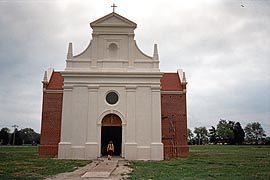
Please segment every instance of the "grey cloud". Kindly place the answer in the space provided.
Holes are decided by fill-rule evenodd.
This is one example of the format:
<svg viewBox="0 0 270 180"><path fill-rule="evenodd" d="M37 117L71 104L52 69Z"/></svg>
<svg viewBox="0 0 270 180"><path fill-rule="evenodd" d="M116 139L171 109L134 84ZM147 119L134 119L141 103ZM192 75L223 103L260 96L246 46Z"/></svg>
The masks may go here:
<svg viewBox="0 0 270 180"><path fill-rule="evenodd" d="M138 24L135 38L140 48L151 56L153 52L153 44L158 42L162 71L175 71L180 67L186 71L188 80L188 99L189 127L215 125L220 118L235 120L245 124L251 121L260 121L270 133L269 124L270 113L269 109L270 75L268 71L270 67L270 41L269 37L270 31L269 12L270 2L261 0L251 1L243 1L245 8L241 7L239 1L224 0L190 1L158 1L152 2L138 1L130 2L119 0L117 12ZM74 46L74 54L79 53L85 49L91 38L91 31L89 23L106 14L111 12L110 5L107 1L56 1L50 1L36 4L29 0L28 3L0 3L0 62L1 80L0 93L0 124L10 124L19 123L22 127L27 126L39 131L40 127L42 85L41 82L44 70L50 66L62 71L65 67L65 61L68 42L72 41Z"/></svg>

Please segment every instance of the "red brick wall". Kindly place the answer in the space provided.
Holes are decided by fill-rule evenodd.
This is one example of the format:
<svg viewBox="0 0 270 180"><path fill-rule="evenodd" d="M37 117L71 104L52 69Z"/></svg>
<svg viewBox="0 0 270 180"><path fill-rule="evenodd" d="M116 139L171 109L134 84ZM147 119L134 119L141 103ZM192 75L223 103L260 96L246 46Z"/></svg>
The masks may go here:
<svg viewBox="0 0 270 180"><path fill-rule="evenodd" d="M57 155L58 153L58 143L60 142L61 122L62 108L62 104L63 94L61 93L48 93L44 92L43 95L42 119L41 128L41 136L39 150L39 154L42 155Z"/></svg>
<svg viewBox="0 0 270 180"><path fill-rule="evenodd" d="M162 94L161 97L161 102L162 124L162 141L164 145L164 153L165 157L186 156L188 155L189 150L187 140L187 124L186 101L186 94Z"/></svg>

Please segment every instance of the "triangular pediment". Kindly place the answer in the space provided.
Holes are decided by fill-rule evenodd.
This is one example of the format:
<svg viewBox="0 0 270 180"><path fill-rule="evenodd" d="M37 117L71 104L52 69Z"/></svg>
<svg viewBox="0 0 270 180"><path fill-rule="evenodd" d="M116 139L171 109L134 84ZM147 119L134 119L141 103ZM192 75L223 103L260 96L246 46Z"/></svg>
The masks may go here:
<svg viewBox="0 0 270 180"><path fill-rule="evenodd" d="M133 22L122 16L118 14L113 12L91 23L90 24L92 28L95 27L110 27L114 26L123 27L129 27L136 28L137 24Z"/></svg>

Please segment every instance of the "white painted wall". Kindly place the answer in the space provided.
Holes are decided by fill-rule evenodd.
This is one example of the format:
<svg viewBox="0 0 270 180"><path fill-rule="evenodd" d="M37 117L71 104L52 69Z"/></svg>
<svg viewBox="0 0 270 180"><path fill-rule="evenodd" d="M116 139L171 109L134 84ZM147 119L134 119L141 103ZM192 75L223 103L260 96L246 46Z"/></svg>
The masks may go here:
<svg viewBox="0 0 270 180"><path fill-rule="evenodd" d="M73 56L72 49L72 45L70 45L67 58L67 65L65 71L61 71L64 78L64 88L62 119L61 132L61 139L59 145L58 159L95 159L101 155L101 122L104 116L113 113L119 116L122 121L122 156L129 160L163 160L163 145L161 141L161 113L160 90L160 79L162 75L159 70L159 60L146 55L138 49L134 39L134 31L136 24L115 13L112 13L92 23L93 31L93 39L85 51L76 56ZM105 98L108 91L116 91L119 95L119 101L115 105L111 105L106 102ZM117 50L111 54L109 46L114 42L117 46ZM158 57L157 53L154 57Z"/></svg>

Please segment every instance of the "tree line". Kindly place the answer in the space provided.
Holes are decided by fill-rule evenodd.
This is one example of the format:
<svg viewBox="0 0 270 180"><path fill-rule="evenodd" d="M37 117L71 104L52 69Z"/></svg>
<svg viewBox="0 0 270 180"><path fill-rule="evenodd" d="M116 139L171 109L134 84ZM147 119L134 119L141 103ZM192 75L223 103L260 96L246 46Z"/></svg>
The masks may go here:
<svg viewBox="0 0 270 180"><path fill-rule="evenodd" d="M270 137L266 137L265 131L264 130L259 122L254 122L248 123L244 129L242 127L240 123L238 122L227 120L220 119L220 120L217 125L218 126L211 126L210 130L205 127L195 127L193 131L190 129L188 129L188 143L191 145L198 144L198 145L211 143L212 144L266 144L270 145Z"/></svg>
<svg viewBox="0 0 270 180"><path fill-rule="evenodd" d="M0 145L19 145L30 144L35 145L40 143L40 134L35 132L34 130L30 128L26 128L19 130L16 128L15 128L13 133L11 133L10 129L6 127L0 130Z"/></svg>

